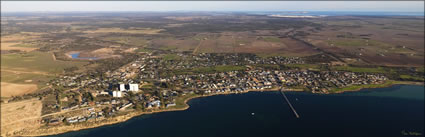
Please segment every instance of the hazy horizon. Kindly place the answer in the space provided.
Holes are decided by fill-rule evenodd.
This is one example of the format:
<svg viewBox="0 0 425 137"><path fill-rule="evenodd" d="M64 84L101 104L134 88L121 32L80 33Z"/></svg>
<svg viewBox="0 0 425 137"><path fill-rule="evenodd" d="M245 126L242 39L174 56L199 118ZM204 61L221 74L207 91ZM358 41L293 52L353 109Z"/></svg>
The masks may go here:
<svg viewBox="0 0 425 137"><path fill-rule="evenodd" d="M424 1L125 1L121 2L113 1L25 1L1 1L1 11L4 12L160 12L177 11L218 12L223 12L270 11L280 11L284 12L289 11L306 11L310 12L317 11L348 12L424 12Z"/></svg>

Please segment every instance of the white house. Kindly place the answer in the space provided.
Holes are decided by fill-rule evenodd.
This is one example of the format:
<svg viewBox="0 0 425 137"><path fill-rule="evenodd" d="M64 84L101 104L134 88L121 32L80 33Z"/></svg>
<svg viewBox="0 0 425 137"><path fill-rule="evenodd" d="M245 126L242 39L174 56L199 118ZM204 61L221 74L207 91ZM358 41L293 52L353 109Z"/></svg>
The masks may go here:
<svg viewBox="0 0 425 137"><path fill-rule="evenodd" d="M139 87L138 86L140 85L136 84L120 84L119 89L119 91L129 91L138 92L139 91Z"/></svg>
<svg viewBox="0 0 425 137"><path fill-rule="evenodd" d="M112 93L113 97L122 97L122 91L113 91Z"/></svg>
<svg viewBox="0 0 425 137"><path fill-rule="evenodd" d="M129 88L130 86L129 91L134 91L135 92L139 91L139 89L138 84L129 84Z"/></svg>
<svg viewBox="0 0 425 137"><path fill-rule="evenodd" d="M125 91L126 89L125 88L125 84L120 84L119 90L121 91Z"/></svg>

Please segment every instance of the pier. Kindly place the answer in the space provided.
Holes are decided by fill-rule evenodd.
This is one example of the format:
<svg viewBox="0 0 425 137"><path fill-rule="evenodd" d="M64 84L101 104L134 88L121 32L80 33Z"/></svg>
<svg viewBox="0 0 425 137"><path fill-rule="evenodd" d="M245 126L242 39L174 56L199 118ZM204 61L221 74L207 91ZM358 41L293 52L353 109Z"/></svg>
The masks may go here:
<svg viewBox="0 0 425 137"><path fill-rule="evenodd" d="M280 88L282 89L280 91L283 96L291 109L296 117L297 118L299 118L299 116L295 109L292 105L289 100L286 96L284 92L284 88Z"/></svg>

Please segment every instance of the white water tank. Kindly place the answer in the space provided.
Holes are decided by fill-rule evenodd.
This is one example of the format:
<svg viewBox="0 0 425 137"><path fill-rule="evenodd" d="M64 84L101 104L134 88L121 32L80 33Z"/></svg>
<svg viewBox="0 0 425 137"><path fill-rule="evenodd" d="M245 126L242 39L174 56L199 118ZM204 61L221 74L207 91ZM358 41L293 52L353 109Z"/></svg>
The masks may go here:
<svg viewBox="0 0 425 137"><path fill-rule="evenodd" d="M129 84L130 89L128 90L136 92L139 90L138 85L139 84Z"/></svg>

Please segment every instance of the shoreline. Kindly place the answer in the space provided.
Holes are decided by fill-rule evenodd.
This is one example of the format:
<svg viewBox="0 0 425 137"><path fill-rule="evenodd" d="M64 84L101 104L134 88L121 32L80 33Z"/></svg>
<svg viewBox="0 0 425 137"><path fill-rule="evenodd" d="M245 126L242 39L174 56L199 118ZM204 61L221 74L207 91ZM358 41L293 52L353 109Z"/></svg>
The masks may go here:
<svg viewBox="0 0 425 137"><path fill-rule="evenodd" d="M330 93L326 93L329 94L336 94L348 92L356 92L364 89L368 89L383 88L390 87L396 85L409 85L424 86L425 84L424 82L405 81L391 81L393 80L387 82L392 82L388 84L384 83L385 84L377 84L376 87L362 87L357 89L347 90L340 90Z"/></svg>
<svg viewBox="0 0 425 137"><path fill-rule="evenodd" d="M195 95L184 99L182 108L171 108L167 109L155 110L148 112L133 111L126 114L110 118L105 118L100 121L91 121L90 123L86 123L66 125L56 126L58 127L41 128L31 131L26 131L30 134L22 134L18 136L46 136L53 135L62 134L70 132L77 131L94 128L121 123L129 120L135 117L140 116L146 114L150 114L166 112L175 111L182 111L186 110L190 108L190 104L186 103L195 98L200 98L213 96L220 95L237 94L241 94L251 92L269 92L280 91L281 88L275 87L275 88L259 90L254 90L250 89L245 91L239 92L226 92L216 93L204 95ZM392 86L397 85L424 85L424 82L396 81L391 81L391 83L387 85L383 85L378 87L371 87L374 88L383 88ZM337 94L347 92L352 92L359 91L363 89L368 89L366 88L362 88L354 90L343 90L332 93L327 94ZM306 92L302 89L285 89L284 92Z"/></svg>

